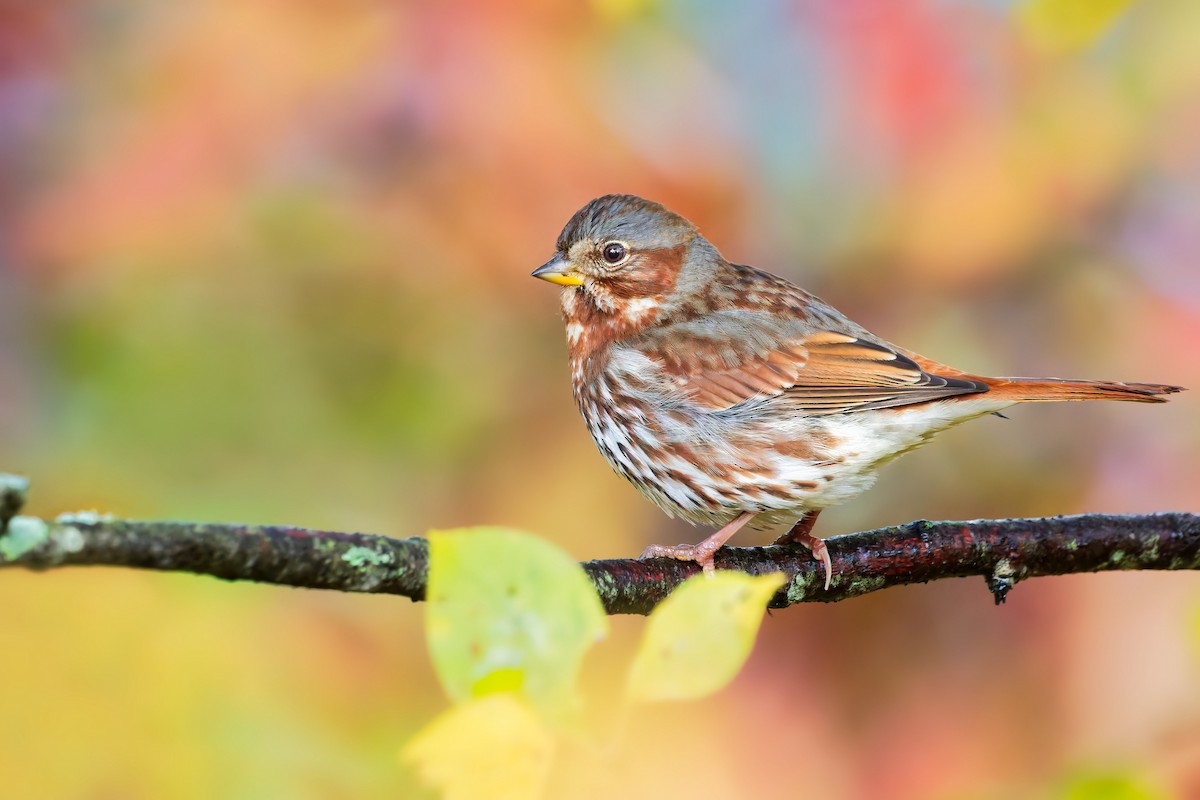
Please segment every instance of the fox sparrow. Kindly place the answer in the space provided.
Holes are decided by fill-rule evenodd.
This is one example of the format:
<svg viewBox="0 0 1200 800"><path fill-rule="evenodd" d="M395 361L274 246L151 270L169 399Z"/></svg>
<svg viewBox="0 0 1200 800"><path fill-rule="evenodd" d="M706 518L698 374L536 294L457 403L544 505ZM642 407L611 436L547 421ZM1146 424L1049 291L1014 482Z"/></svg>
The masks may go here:
<svg viewBox="0 0 1200 800"><path fill-rule="evenodd" d="M1157 403L1180 386L1078 380L983 377L944 366L875 336L811 294L768 272L728 262L687 220L658 204L630 195L610 195L593 200L574 215L558 237L555 256L531 274L561 286L574 396L594 441L610 465L671 516L722 527L697 545L650 546L642 556L692 560L712 571L714 554L738 529L796 523L779 541L802 542L824 562L828 589L832 566L824 542L810 533L819 511L845 501L872 486L878 468L955 424L1023 402L1103 399Z"/></svg>

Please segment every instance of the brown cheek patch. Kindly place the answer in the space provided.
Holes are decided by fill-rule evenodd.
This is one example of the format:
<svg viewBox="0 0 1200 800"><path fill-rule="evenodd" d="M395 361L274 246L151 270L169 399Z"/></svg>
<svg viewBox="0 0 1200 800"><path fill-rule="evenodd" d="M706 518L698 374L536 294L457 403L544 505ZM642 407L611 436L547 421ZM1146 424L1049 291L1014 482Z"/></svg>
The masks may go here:
<svg viewBox="0 0 1200 800"><path fill-rule="evenodd" d="M638 255L635 263L628 268L613 275L611 280L605 280L605 287L613 298L624 300L660 296L664 296L674 289L681 267L684 254L684 246L679 246L645 251Z"/></svg>
<svg viewBox="0 0 1200 800"><path fill-rule="evenodd" d="M628 302L647 298L660 300L674 288L684 255L684 246L645 251L629 270L619 272L602 282L603 292L614 307L610 310L601 309L585 289L577 289L563 306L564 314L568 322L579 323L582 333L578 340L569 346L571 361L585 364L585 371L592 375L603 366L591 357L603 352L608 345L652 324L654 320L654 314L644 314L633 320L625 314Z"/></svg>

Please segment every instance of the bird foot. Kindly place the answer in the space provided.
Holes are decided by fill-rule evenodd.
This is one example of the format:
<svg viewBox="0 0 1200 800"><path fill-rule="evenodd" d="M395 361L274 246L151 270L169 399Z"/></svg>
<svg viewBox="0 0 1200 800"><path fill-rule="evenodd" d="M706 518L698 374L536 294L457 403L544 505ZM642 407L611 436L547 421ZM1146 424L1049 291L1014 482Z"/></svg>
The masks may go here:
<svg viewBox="0 0 1200 800"><path fill-rule="evenodd" d="M698 563L706 574L711 575L715 572L714 555L736 532L754 517L755 512L747 511L740 514L704 540L696 545L683 544L674 546L652 545L642 553L641 558L655 558L662 557L685 561L692 561Z"/></svg>
<svg viewBox="0 0 1200 800"><path fill-rule="evenodd" d="M705 547L706 541L696 545L683 544L674 546L658 545L651 545L644 550L639 558L670 558L683 561L692 561L698 563L706 574L712 574L715 570L713 555L718 547Z"/></svg>
<svg viewBox="0 0 1200 800"><path fill-rule="evenodd" d="M832 574L832 565L827 546L824 540L805 531L799 531L793 530L776 540L775 544L800 543L809 549L814 558L822 562L824 566L825 578L824 589L830 590Z"/></svg>

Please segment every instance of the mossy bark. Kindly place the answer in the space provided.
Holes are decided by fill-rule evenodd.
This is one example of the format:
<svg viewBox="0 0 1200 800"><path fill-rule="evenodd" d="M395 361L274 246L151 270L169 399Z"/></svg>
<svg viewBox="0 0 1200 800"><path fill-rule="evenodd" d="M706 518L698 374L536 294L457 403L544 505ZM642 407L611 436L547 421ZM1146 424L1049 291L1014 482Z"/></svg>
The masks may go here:
<svg viewBox="0 0 1200 800"><path fill-rule="evenodd" d="M789 580L769 605L779 608L802 602L836 602L893 586L957 577L982 576L998 604L1018 582L1032 577L1110 570L1200 570L1200 514L1163 513L1144 515L1084 515L1046 518L939 522L922 521L826 539L834 568L831 589L823 589L823 571L802 545L721 549L716 556L716 567L756 574L783 572ZM308 588L400 595L423 600L428 569L428 543L422 538L397 539L369 534L328 532L281 526L118 520L90 514L63 515L54 520L14 516L24 499L28 484L14 476L0 475L0 565L42 570L66 566L99 565L188 572L232 580L245 580ZM646 614L684 580L699 571L697 564L666 559L617 559L582 563L609 613Z"/></svg>

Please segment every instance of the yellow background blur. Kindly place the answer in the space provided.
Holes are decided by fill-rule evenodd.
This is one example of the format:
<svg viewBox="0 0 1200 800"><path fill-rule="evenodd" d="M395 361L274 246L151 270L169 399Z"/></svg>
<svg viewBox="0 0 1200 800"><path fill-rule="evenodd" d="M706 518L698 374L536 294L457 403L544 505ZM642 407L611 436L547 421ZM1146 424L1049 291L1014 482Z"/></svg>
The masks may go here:
<svg viewBox="0 0 1200 800"><path fill-rule="evenodd" d="M1157 381L1200 387L1200 8L1193 0L1135 3L1098 42L1068 51L1030 37L1005 0L856 0L752 4L641 0L397 3L344 0L215 2L0 2L0 468L33 479L32 514L91 508L123 516L279 523L404 535L477 522L525 527L584 559L635 554L648 542L695 541L702 533L669 521L605 466L572 405L555 289L529 278L576 207L607 191L640 193L688 215L731 258L793 278L887 339L974 372ZM946 582L772 614L746 671L713 702L653 708L589 781L624 796L989 798L1057 795L1083 776L1117 773L1170 796L1200 796L1200 587L1194 574L1125 573L1029 581L995 609L981 580ZM74 569L44 574L0 571L0 796L22 798L355 798L423 796L395 755L406 738L445 705L425 655L420 606L401 599L319 593L130 571ZM1024 408L960 428L887 470L875 491L821 518L823 535L916 519L1196 509L1200 431L1194 393L1161 407L1100 404ZM642 620L624 619L588 664L595 698L614 686Z"/></svg>

